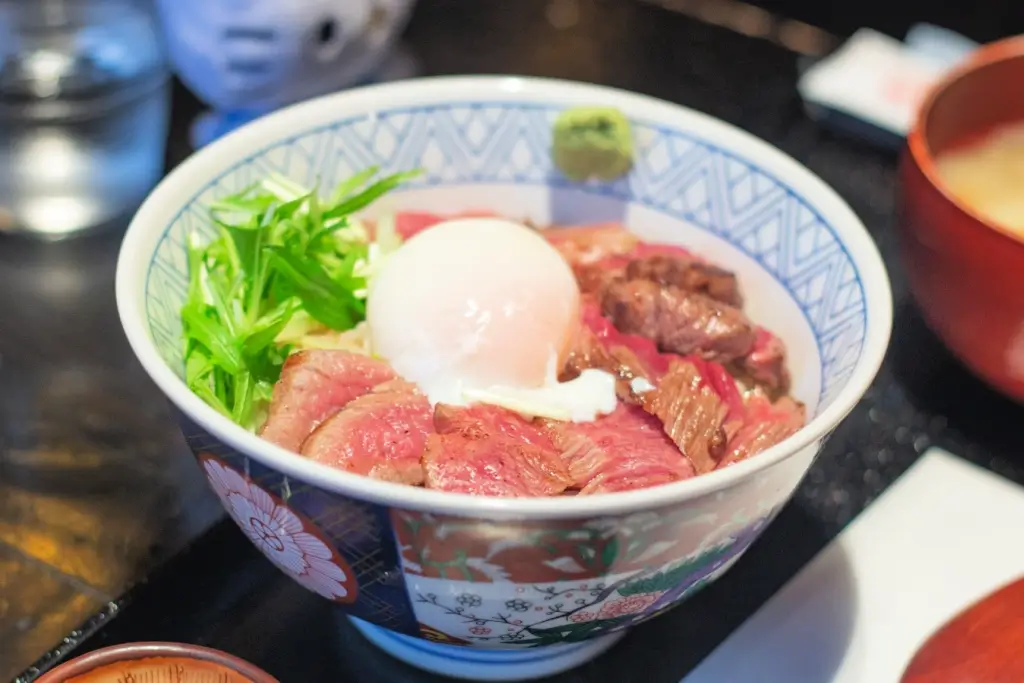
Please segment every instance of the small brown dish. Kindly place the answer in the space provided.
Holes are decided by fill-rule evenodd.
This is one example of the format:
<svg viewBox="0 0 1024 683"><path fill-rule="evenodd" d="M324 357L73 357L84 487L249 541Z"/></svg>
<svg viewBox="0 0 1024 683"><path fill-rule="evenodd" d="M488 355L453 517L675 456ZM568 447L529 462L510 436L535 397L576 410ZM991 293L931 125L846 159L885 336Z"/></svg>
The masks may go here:
<svg viewBox="0 0 1024 683"><path fill-rule="evenodd" d="M60 665L39 678L37 683L123 683L127 681L146 681L150 683L279 683L275 678L243 660L218 650L192 645L172 643L143 642L118 645L91 652Z"/></svg>

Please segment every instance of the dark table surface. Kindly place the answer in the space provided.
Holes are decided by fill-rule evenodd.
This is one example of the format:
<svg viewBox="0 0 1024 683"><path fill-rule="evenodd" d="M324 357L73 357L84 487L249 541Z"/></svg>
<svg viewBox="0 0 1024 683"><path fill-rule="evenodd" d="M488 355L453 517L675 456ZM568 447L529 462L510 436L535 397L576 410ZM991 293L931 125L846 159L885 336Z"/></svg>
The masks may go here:
<svg viewBox="0 0 1024 683"><path fill-rule="evenodd" d="M168 640L199 643L234 652L287 681L433 680L378 653L316 598L274 570L221 515L166 411L165 403L132 358L118 324L113 300L113 274L120 234L116 232L54 245L0 240L0 680L28 681L67 655L125 641ZM827 49L837 41L831 33L804 31L805 41L787 39L780 16L761 38L722 27L744 25L722 18L742 5L724 0L647 2L563 0L421 0L404 39L423 73L517 73L577 79L627 88L693 107L738 125L792 154L840 192L866 223L890 267L896 302L895 332L890 352L873 389L833 437L789 506L733 571L687 604L636 631L608 654L560 680L678 681L917 459L928 446L939 445L1019 483L1024 483L1024 441L1016 427L1024 412L968 376L925 329L909 298L893 245L895 155L825 132L806 119L795 91L798 58ZM188 154L187 127L199 106L186 92L176 88L168 162L171 166ZM979 41L995 38L1006 28L1002 9L994 9L987 24L973 15L964 30ZM857 25L829 26L842 34Z"/></svg>

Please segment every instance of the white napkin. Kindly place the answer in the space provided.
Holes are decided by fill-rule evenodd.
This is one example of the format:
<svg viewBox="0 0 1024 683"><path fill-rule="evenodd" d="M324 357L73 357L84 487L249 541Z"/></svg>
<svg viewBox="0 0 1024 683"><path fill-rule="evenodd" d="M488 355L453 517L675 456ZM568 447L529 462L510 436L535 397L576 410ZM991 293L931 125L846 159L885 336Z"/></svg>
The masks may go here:
<svg viewBox="0 0 1024 683"><path fill-rule="evenodd" d="M798 91L806 102L840 111L901 136L905 135L912 126L921 100L928 90L946 71L947 67L923 56L896 39L873 30L864 28L859 30L838 49L806 70L798 80Z"/></svg>
<svg viewBox="0 0 1024 683"><path fill-rule="evenodd" d="M1024 488L935 448L931 450L692 672L682 683L896 683L918 647L944 622L981 597L1024 574Z"/></svg>

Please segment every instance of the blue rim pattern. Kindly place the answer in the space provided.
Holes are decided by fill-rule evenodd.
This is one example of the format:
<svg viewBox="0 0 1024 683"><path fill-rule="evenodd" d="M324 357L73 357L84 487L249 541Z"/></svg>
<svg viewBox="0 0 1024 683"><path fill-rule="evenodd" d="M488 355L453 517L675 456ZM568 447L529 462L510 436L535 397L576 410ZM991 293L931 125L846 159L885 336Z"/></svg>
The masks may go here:
<svg viewBox="0 0 1024 683"><path fill-rule="evenodd" d="M214 198L238 191L274 171L303 183L330 186L371 164L379 164L385 173L420 166L427 172L408 188L489 183L568 189L640 205L683 221L723 239L758 262L791 294L812 329L822 363L818 412L830 403L849 378L861 355L867 331L865 293L856 265L833 229L814 208L793 189L737 153L683 131L633 118L637 161L628 178L611 183L573 183L553 169L549 156L552 125L561 108L522 102L454 103L398 108L337 121L273 143L233 165L200 189L165 228L148 269L146 283L146 315L150 332L163 358L181 375L180 322L178 314L187 287L186 235L194 230L209 237L213 232L202 206Z"/></svg>

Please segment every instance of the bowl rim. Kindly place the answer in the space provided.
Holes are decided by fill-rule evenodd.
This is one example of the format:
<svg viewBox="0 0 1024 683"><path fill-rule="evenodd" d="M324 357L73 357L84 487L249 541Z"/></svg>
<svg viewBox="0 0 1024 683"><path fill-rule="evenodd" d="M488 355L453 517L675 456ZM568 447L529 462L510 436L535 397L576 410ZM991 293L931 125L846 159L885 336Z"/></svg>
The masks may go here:
<svg viewBox="0 0 1024 683"><path fill-rule="evenodd" d="M131 347L151 379L179 410L226 445L274 470L329 491L373 504L462 517L486 517L494 519L559 519L613 516L673 505L728 489L823 439L849 414L873 381L885 355L891 331L893 306L889 279L877 246L859 218L840 196L812 172L770 144L734 126L681 105L614 88L558 79L495 75L476 76L438 76L367 86L317 98L284 108L240 128L191 155L161 181L138 210L126 233L118 259L115 286L119 316ZM181 195L196 184L194 178L207 178L224 165L217 157L231 158L227 169L250 150L264 148L268 140L285 141L296 120L316 119L331 111L333 121L348 113L372 113L378 104L391 108L401 104L458 101L483 93L487 96L517 97L544 102L573 104L601 102L633 112L644 110L646 117L690 132L756 159L814 205L820 215L825 216L860 273L864 294L866 327L862 354L850 377L829 405L791 438L743 462L689 479L646 489L589 496L545 498L505 498L438 491L375 480L313 462L261 438L227 419L195 395L162 358L149 334L144 311L144 279L150 260L168 223L168 217L181 207Z"/></svg>
<svg viewBox="0 0 1024 683"><path fill-rule="evenodd" d="M938 173L935 155L930 146L926 130L935 105L951 88L971 77L983 69L1002 62L1018 59L1024 60L1024 34L1006 38L983 45L970 53L966 59L943 76L929 89L919 108L907 137L907 148L910 157L931 186L936 189L943 198L968 218L991 230L994 234L1004 237L1015 245L1024 246L1024 234L1017 233L976 210L953 194Z"/></svg>
<svg viewBox="0 0 1024 683"><path fill-rule="evenodd" d="M223 651L202 646L181 643L146 641L120 644L97 649L64 662L42 674L36 683L60 683L73 676L80 676L91 673L98 668L118 663L150 658L169 658L208 662L223 666L256 683L279 683L277 679L247 661Z"/></svg>

